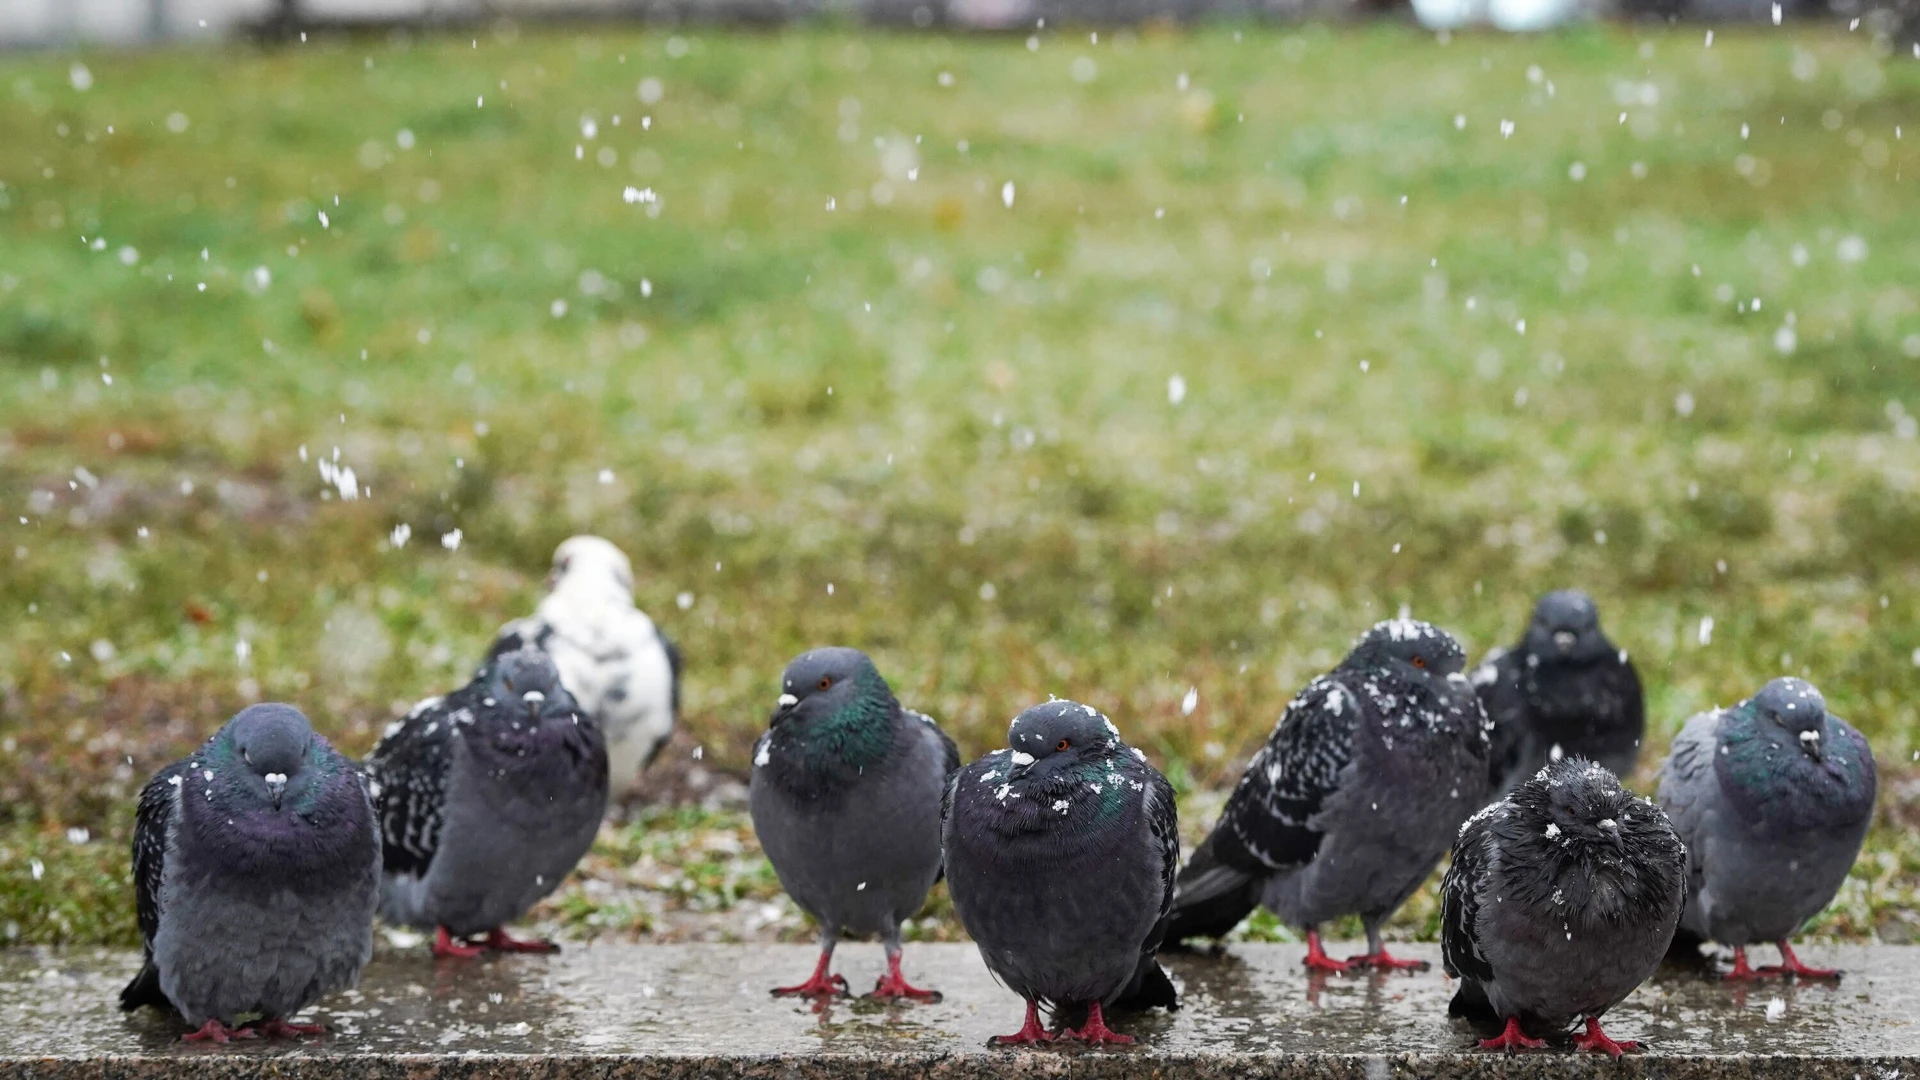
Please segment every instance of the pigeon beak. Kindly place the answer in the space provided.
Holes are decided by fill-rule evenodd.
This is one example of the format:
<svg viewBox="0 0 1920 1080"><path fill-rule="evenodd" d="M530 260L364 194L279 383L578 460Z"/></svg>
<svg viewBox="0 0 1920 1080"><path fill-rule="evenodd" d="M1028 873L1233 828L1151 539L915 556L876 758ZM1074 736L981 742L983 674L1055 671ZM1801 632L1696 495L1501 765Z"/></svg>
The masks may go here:
<svg viewBox="0 0 1920 1080"><path fill-rule="evenodd" d="M776 724L791 716L799 700L796 696L790 693L782 693L777 700L775 709L770 722Z"/></svg>
<svg viewBox="0 0 1920 1080"><path fill-rule="evenodd" d="M1014 751L1009 755L1012 766L1009 772L1009 779L1022 779L1029 773L1036 760L1033 756L1021 751Z"/></svg>
<svg viewBox="0 0 1920 1080"><path fill-rule="evenodd" d="M1800 733L1801 747L1804 754L1815 762L1822 762L1824 758L1824 750L1820 732L1816 730L1808 730Z"/></svg>
<svg viewBox="0 0 1920 1080"><path fill-rule="evenodd" d="M1618 824L1613 818L1603 819L1599 824L1605 835L1616 849L1624 851L1624 841L1620 834Z"/></svg>
<svg viewBox="0 0 1920 1080"><path fill-rule="evenodd" d="M287 778L284 773L265 773L264 780L268 789L270 803L275 810L280 809L287 782Z"/></svg>
<svg viewBox="0 0 1920 1080"><path fill-rule="evenodd" d="M1572 631L1564 630L1554 631L1552 638L1555 645L1562 655L1571 654L1579 636Z"/></svg>

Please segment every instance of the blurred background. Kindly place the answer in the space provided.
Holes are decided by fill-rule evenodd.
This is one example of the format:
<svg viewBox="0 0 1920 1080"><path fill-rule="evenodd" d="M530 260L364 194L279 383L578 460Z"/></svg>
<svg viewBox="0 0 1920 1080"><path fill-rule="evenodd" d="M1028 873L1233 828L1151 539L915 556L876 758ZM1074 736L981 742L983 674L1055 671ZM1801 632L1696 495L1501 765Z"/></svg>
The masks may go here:
<svg viewBox="0 0 1920 1080"><path fill-rule="evenodd" d="M1883 820L1819 934L1911 941L1920 868L1920 225L1908 171L1920 169L1920 65L1901 10L1718 0L1599 9L1564 0L1423 0L1419 6L1207 0L660 0L9 0L1 13L0 179L0 943L134 941L125 842L139 785L253 699L290 700L354 754L414 700L464 683L499 623L532 609L554 545L582 530L608 535L634 557L638 598L687 655L682 729L583 870L540 914L558 933L728 940L802 935L741 813L743 766L791 654L830 641L869 649L904 701L937 715L971 756L1001 744L1009 716L1052 693L1097 704L1177 782L1191 842L1293 693L1375 620L1406 610L1460 635L1473 657L1517 640L1539 592L1585 587L1650 691L1642 791L1685 717L1799 673L1876 743ZM1397 935L1434 933L1431 893L1400 914ZM939 900L913 933L955 934Z"/></svg>

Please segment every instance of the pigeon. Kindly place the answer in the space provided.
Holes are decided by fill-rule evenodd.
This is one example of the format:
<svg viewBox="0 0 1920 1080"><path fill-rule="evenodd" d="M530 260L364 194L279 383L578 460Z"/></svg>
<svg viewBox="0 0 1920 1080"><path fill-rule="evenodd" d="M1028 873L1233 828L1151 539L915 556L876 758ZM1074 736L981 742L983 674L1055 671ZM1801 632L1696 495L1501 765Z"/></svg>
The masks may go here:
<svg viewBox="0 0 1920 1080"><path fill-rule="evenodd" d="M1734 967L1728 978L1749 979L1775 974L1819 978L1839 977L1838 971L1808 967L1796 958L1789 939L1833 899L1856 859L1872 817L1877 785L1875 762L1865 737L1828 711L1821 693L1803 679L1773 679L1750 699L1731 708L1693 716L1682 729L1663 768L1658 797L1692 852L1688 901L1681 925L1681 949L1709 940L1734 947ZM1776 967L1749 968L1745 952L1749 943L1775 941L1784 963Z"/></svg>
<svg viewBox="0 0 1920 1080"><path fill-rule="evenodd" d="M774 989L773 994L827 998L845 992L845 978L829 974L834 949L841 935L880 936L886 948L887 972L872 991L875 998L937 999L938 994L909 985L901 971L901 923L918 912L941 873L940 804L947 779L960 765L958 749L931 717L902 707L868 656L854 648L828 647L801 653L783 671L782 691L766 732L755 743L749 805L757 837L787 893L820 927L821 952L813 975L801 984Z"/></svg>
<svg viewBox="0 0 1920 1080"><path fill-rule="evenodd" d="M380 916L389 923L436 931L435 955L471 957L483 950L551 952L559 950L552 942L515 940L501 929L558 887L590 847L605 809L608 785L607 752L600 731L562 686L552 659L536 648L523 648L487 662L469 685L443 698L427 698L389 728L367 761L384 843Z"/></svg>
<svg viewBox="0 0 1920 1080"><path fill-rule="evenodd" d="M1606 1036L1599 1019L1655 972L1673 937L1684 901L1687 849L1660 807L1625 790L1611 770L1589 760L1570 756L1550 764L1504 798L1481 810L1461 828L1442 887L1442 955L1447 974L1461 980L1450 1013L1505 1022L1502 1034L1479 1044L1490 1051L1545 1047L1523 1029L1562 1031L1584 1017L1586 1031L1574 1039L1576 1049L1619 1056L1640 1046Z"/></svg>
<svg viewBox="0 0 1920 1080"><path fill-rule="evenodd" d="M1622 778L1631 775L1637 762L1644 729L1644 698L1640 680L1625 651L1617 648L1601 631L1593 599L1576 589L1547 593L1536 605L1527 633L1513 650L1496 650L1470 676L1491 722L1493 794L1497 796L1535 775L1548 762L1563 756L1582 756L1598 762Z"/></svg>
<svg viewBox="0 0 1920 1080"><path fill-rule="evenodd" d="M1259 904L1306 931L1309 969L1338 972L1357 967L1420 970L1429 964L1389 956L1381 937L1380 926L1422 883L1451 843L1459 824L1487 802L1489 745L1485 715L1463 672L1464 652L1453 637L1425 622L1397 618L1374 626L1334 671L1314 679L1290 703L1267 742L1253 757L1226 806L1221 819L1180 875L1170 938L1223 937ZM1342 961L1327 957L1319 939L1318 924L1348 914L1360 915L1368 938L1368 953Z"/></svg>
<svg viewBox="0 0 1920 1080"><path fill-rule="evenodd" d="M945 832L948 884L955 910L995 978L1026 1000L1025 1024L1016 1034L994 1038L993 1045L1017 1045L1072 1038L1091 1044L1134 1042L1106 1026L1103 1008L1177 1008L1177 991L1155 956L1167 930L1179 857L1177 814L1172 787L1139 750L1128 746L1108 718L1085 704L1057 699L1028 709L1012 721L1006 746L960 770L948 790ZM1062 1031L1052 1032L1039 1023L1042 1005Z"/></svg>
<svg viewBox="0 0 1920 1080"><path fill-rule="evenodd" d="M617 805L638 784L639 775L658 754L674 727L679 709L681 659L678 649L633 602L634 578L629 558L608 540L585 534L569 538L556 549L547 582L549 590L532 615L509 622L500 629L486 659L491 660L529 645L549 653L579 708L595 721L606 741L609 764L609 799Z"/></svg>
<svg viewBox="0 0 1920 1080"><path fill-rule="evenodd" d="M227 1043L230 1039L324 1033L321 1025L290 1023L289 1018L331 991L352 986L372 952L372 921L379 888L380 839L363 777L297 710L285 704L260 704L243 709L190 757L160 770L140 793L132 847L137 914L144 953L143 967L119 997L123 1010L149 1005L175 1009L195 1029L184 1040ZM259 1023L242 1025L243 1016L257 1017Z"/></svg>

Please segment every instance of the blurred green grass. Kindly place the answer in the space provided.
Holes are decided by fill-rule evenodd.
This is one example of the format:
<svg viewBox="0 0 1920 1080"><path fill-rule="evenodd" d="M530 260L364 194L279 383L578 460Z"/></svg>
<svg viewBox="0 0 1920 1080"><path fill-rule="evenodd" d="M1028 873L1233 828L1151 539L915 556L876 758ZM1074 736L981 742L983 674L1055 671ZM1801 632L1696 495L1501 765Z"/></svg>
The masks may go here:
<svg viewBox="0 0 1920 1080"><path fill-rule="evenodd" d="M498 623L532 605L551 547L573 531L603 532L634 554L641 598L688 654L685 744L722 769L742 767L786 657L828 640L871 650L904 699L939 716L971 754L1000 743L1006 718L1049 692L1097 703L1205 806L1300 685L1374 620L1406 607L1457 632L1475 654L1515 637L1537 592L1587 587L1648 681L1655 757L1684 717L1787 671L1809 675L1877 744L1891 815L1823 929L1844 936L1909 934L1920 864L1909 763L1920 746L1920 294L1920 220L1911 211L1920 69L1853 36L1805 30L1583 30L1552 38L1430 37L1391 25L1337 32L1225 26L1201 31L986 37L613 31L326 39L295 46L0 58L0 941L131 940L123 845L137 784L255 695L297 702L349 751L363 751L401 703L459 683ZM741 823L662 817L654 849L621 832L596 856L612 878L655 849L689 910L766 898L766 874L675 842ZM562 922L645 931L661 917L590 873L549 909ZM337 460L364 490L349 502L317 467ZM1400 926L1431 932L1430 896Z"/></svg>

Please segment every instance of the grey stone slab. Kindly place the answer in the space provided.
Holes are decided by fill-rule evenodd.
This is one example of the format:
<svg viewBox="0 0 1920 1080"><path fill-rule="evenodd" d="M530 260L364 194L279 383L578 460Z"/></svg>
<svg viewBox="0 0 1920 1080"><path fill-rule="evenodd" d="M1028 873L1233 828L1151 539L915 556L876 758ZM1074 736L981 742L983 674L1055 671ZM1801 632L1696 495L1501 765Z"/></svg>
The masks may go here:
<svg viewBox="0 0 1920 1080"><path fill-rule="evenodd" d="M996 1076L1357 1078L1523 1078L1576 1076L1830 1080L1920 1080L1920 947L1809 947L1805 959L1848 969L1843 982L1733 986L1682 970L1664 972L1609 1017L1609 1033L1646 1041L1649 1051L1617 1063L1566 1050L1502 1057L1469 1050L1475 1033L1445 1015L1451 989L1441 973L1311 977L1301 970L1296 946L1253 946L1168 958L1187 1002L1179 1013L1120 1017L1115 1024L1143 1039L1134 1049L993 1050L985 1041L1019 1026L1021 1002L993 981L970 945L909 945L907 975L946 994L937 1005L836 1002L816 1012L806 1003L770 998L768 987L804 977L815 954L807 946L583 945L555 957L503 956L471 961L435 961L423 950L382 950L356 991L334 996L313 1012L334 1034L309 1041L210 1048L179 1044L177 1020L149 1010L129 1017L113 999L137 958L114 950L19 950L0 953L0 1076L9 1077L460 1077L528 1078L861 1077L914 1080ZM838 965L857 991L871 986L883 963L877 945L843 945ZM1408 946L1409 953L1438 961L1434 947Z"/></svg>

